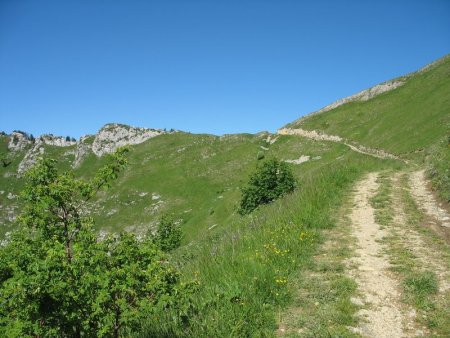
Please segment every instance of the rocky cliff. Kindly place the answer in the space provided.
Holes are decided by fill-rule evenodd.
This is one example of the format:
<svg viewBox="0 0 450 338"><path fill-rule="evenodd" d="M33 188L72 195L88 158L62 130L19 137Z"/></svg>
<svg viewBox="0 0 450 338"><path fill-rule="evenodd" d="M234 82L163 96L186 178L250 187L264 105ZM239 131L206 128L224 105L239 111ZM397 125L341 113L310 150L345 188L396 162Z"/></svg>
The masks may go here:
<svg viewBox="0 0 450 338"><path fill-rule="evenodd" d="M18 167L17 173L21 175L36 162L37 159L45 153L46 146L63 147L70 147L76 145L75 149L69 149L67 153L74 156L72 163L72 167L76 167L80 165L86 156L91 152L100 157L106 154L114 152L119 147L129 145L135 145L146 141L149 139L167 132L157 129L141 128L120 124L107 124L98 131L97 135L86 135L81 137L78 141L49 134L43 135L36 139L23 132L13 132L9 137L8 150L15 153L26 151Z"/></svg>
<svg viewBox="0 0 450 338"><path fill-rule="evenodd" d="M97 156L101 156L105 154L114 152L117 148L122 146L139 144L149 139L162 134L166 132L160 130L134 127L120 124L108 124L99 130L92 145L92 150Z"/></svg>

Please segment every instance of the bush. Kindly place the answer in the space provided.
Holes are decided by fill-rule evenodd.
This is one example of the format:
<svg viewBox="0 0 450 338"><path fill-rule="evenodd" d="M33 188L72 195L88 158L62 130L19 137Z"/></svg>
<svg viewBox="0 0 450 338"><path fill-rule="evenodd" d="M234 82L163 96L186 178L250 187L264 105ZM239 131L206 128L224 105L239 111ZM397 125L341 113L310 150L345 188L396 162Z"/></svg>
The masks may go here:
<svg viewBox="0 0 450 338"><path fill-rule="evenodd" d="M113 337L125 336L128 331L137 329L145 318L159 315L185 290L178 284L178 275L168 262L165 256L152 240L138 241L135 235L124 233L98 242L92 219L81 214L81 210L85 210L86 204L101 187L107 187L124 169L126 162L124 148L112 155L112 162L100 169L92 180L88 181L75 178L73 172L58 174L53 160L41 160L27 174L27 182L22 194L24 201L23 211L18 220L19 230L15 231L7 243L0 248L0 336L7 337Z"/></svg>
<svg viewBox="0 0 450 338"><path fill-rule="evenodd" d="M180 228L175 222L171 216L164 215L160 218L158 226L157 231L154 237L155 242L160 249L165 252L171 251L179 247L181 243L182 237L182 233Z"/></svg>
<svg viewBox="0 0 450 338"><path fill-rule="evenodd" d="M241 189L242 195L238 212L242 215L249 214L259 206L263 204L267 204L294 190L296 185L296 180L287 164L276 159L270 159L259 165L254 173L250 175L249 181L245 187Z"/></svg>

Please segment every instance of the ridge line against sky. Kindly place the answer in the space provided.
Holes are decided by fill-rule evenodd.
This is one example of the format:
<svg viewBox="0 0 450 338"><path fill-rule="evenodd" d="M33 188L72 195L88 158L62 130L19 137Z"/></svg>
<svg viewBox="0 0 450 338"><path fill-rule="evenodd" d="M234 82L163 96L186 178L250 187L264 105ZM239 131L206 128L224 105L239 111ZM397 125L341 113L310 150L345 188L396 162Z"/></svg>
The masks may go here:
<svg viewBox="0 0 450 338"><path fill-rule="evenodd" d="M18 129L38 135L48 133L78 137L84 134L93 134L106 123L121 123L150 128L173 128L190 132L219 134L244 132L273 131L305 114L315 111L337 100L391 79L413 72L450 52L450 2L443 0L417 1L236 1L220 2L200 1L60 1L2 0L0 4L0 129L9 132Z"/></svg>

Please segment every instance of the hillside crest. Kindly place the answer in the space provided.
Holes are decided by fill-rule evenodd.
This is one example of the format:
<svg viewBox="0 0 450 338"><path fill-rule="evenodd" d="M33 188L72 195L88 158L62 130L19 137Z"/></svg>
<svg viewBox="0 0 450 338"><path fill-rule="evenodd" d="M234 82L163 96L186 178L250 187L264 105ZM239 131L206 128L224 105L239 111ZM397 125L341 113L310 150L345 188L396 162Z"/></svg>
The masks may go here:
<svg viewBox="0 0 450 338"><path fill-rule="evenodd" d="M140 144L153 137L176 131L172 130L169 132L159 129L136 127L123 124L113 123L109 123L104 126L94 135L84 135L78 140L69 137L55 136L51 134L47 134L34 138L32 135L22 131L14 131L10 135L6 135L9 139L7 147L13 153L25 151L25 155L19 165L17 173L21 175L36 162L37 158L45 153L45 146L68 147L67 154L74 154L75 158L71 167L77 167L89 153L93 153L99 157L113 152L118 148L123 146Z"/></svg>

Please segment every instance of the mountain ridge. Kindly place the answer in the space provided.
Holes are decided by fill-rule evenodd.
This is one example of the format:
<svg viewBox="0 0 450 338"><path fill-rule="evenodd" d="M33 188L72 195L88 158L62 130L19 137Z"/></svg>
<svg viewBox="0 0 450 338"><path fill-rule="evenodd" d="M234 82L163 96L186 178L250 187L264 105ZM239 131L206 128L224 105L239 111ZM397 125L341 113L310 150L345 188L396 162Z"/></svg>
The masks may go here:
<svg viewBox="0 0 450 338"><path fill-rule="evenodd" d="M422 149L428 149L446 134L445 123L450 117L448 93L439 88L432 101L436 110L423 110L420 95L412 95L425 88L425 100L436 91L437 86L443 83L447 85L450 68L450 58L446 56L410 75L408 81L394 89L359 102L348 102L328 111L310 117L301 124L301 130L295 125L277 134L262 132L255 134L234 134L219 136L178 131L136 127L115 123L108 123L93 135L84 135L77 140L51 135L44 135L35 139L26 133L17 131L7 136L4 132L0 137L0 156L4 164L0 169L0 192L0 221L7 225L0 232L9 231L17 214L16 197L24 183L23 174L41 155L57 159L59 170L74 170L77 176L88 178L107 161L107 154L124 145L130 146L129 168L108 195L101 194L91 207L101 229L106 225L109 231L128 229L139 231L153 226L161 213L177 211L176 216L184 222L189 239L195 238L205 231L212 232L234 219L235 206L242 180L263 157L275 157L294 165L297 175L310 175L318 168L337 163L349 157L363 158L367 156L378 157L382 161L423 161L425 154ZM422 107L411 115L409 109L398 110L412 101ZM384 142L398 133L398 138L385 146ZM426 120L424 124L415 121L419 117ZM402 148L411 151L402 154ZM398 132L404 127L408 132ZM153 200L151 196L161 196Z"/></svg>
<svg viewBox="0 0 450 338"><path fill-rule="evenodd" d="M435 67L449 59L450 59L450 54L447 54L442 57L430 63L429 63L417 70L380 83L343 98L341 98L315 111L308 113L284 126L286 128L293 125L301 125L301 123L310 117L319 114L332 110L344 104L355 101L366 101L381 94L395 89L403 85L407 80L415 75L431 70Z"/></svg>

